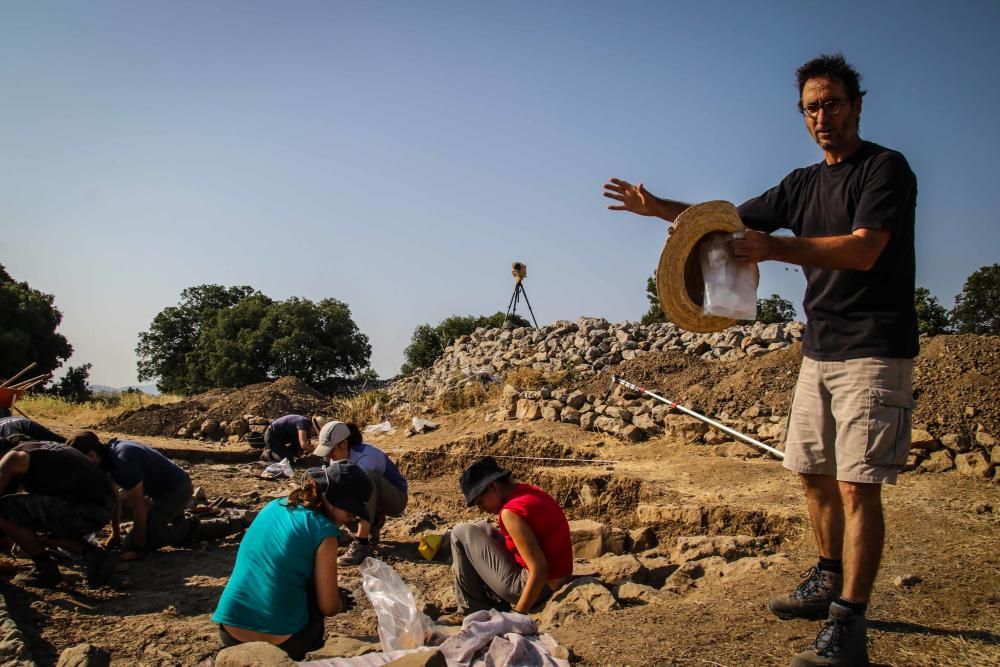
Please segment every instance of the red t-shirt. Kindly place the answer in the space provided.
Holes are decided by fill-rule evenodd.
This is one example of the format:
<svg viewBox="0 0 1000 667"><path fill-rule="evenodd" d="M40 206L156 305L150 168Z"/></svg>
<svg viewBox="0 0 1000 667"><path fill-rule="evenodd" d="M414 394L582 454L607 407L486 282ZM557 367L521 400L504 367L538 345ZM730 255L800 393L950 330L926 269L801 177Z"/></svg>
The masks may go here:
<svg viewBox="0 0 1000 667"><path fill-rule="evenodd" d="M532 529L548 562L549 567L548 580L558 579L572 574L573 564L573 556L572 543L567 519L563 511L552 497L542 490L534 486L522 483L516 485L514 491L507 502L500 510L510 510L524 519ZM498 516L499 529L504 537L507 548L523 568L527 566L519 553L503 522L502 518Z"/></svg>

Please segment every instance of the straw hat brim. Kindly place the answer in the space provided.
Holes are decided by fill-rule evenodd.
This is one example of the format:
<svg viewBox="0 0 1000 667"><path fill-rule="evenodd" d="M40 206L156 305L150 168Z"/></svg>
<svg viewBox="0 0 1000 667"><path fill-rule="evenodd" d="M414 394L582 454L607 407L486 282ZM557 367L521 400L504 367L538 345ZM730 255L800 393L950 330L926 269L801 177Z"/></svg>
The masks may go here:
<svg viewBox="0 0 1000 667"><path fill-rule="evenodd" d="M691 206L678 216L661 252L656 274L656 288L661 307L668 320L684 330L700 333L717 332L737 324L737 320L703 313L704 283L697 246L707 235L718 232L731 233L745 229L734 205L730 202L717 200ZM754 271L759 282L759 272L755 264Z"/></svg>

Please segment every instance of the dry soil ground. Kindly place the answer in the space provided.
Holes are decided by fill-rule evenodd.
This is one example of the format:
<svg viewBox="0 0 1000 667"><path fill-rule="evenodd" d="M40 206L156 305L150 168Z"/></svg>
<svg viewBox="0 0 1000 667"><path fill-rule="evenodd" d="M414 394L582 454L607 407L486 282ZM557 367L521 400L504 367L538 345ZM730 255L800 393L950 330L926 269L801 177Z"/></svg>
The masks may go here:
<svg viewBox="0 0 1000 667"><path fill-rule="evenodd" d="M389 522L380 554L429 601L450 585L450 570L445 565L423 561L414 549L421 530L478 517L459 500L457 474L474 455L589 457L617 463L551 468L551 462L504 459L522 478L548 488L567 508L571 518L592 517L626 528L638 527L637 505L670 504L705 508L703 525L660 525L662 545L674 534L771 532L780 538L778 550L789 557L789 565L703 586L666 604L638 606L573 620L551 633L585 665L784 665L813 639L819 623L777 620L764 609L765 599L794 585L816 556L796 479L773 460L714 458L703 448L658 439L630 446L571 426L547 422L495 424L483 421L481 412L469 411L441 418L439 430L407 439L401 431L370 440L393 454L411 481L412 498L405 517ZM889 538L870 611L870 647L873 660L884 665L1000 665L1000 505L997 485L952 474L902 476L898 485L884 489ZM62 649L87 641L111 650L115 665L193 665L211 658L220 646L209 618L234 562L239 538L160 552L138 562L120 565L114 586L91 590L75 574L55 591L32 590L4 582L0 585L39 665L53 665ZM223 446L152 436L142 440L172 453L211 498L227 497L257 508L286 489L289 483L259 480L250 453L243 446ZM327 631L371 638L377 628L372 610L363 600L352 613L328 619ZM923 581L908 590L893 585L894 577L917 574ZM341 572L348 589L360 585L356 567ZM56 421L52 427L67 433L84 424ZM584 485L597 492L596 499L580 493Z"/></svg>

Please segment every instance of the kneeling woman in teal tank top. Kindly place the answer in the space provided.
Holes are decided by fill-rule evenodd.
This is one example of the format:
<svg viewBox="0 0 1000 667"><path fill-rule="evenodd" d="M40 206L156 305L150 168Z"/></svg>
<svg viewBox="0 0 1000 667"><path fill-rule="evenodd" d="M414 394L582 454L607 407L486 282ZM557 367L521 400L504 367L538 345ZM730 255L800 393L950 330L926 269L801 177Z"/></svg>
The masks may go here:
<svg viewBox="0 0 1000 667"><path fill-rule="evenodd" d="M372 492L371 482L359 467L346 461L338 461L325 468L309 469L304 487L266 505L248 529L240 545L233 571L211 619L218 624L223 645L230 646L245 642L262 641L277 645L296 661L323 644L324 618L345 611L350 599L340 595L337 570L339 526L359 519L368 519L367 500Z"/></svg>

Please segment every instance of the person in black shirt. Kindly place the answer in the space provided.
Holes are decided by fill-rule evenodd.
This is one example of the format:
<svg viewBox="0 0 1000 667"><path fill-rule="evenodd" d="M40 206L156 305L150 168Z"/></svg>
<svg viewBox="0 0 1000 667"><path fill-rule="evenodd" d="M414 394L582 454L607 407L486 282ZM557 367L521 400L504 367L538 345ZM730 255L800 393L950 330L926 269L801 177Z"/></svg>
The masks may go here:
<svg viewBox="0 0 1000 667"><path fill-rule="evenodd" d="M0 462L0 531L18 545L35 562L32 571L17 581L30 586L52 587L58 584L62 577L55 562L46 552L45 546L59 547L84 556L88 584L95 587L106 583L112 572L114 563L105 551L90 540L90 535L104 527L111 518L113 498L111 485L99 467L82 454L64 444L31 441L18 445L4 454ZM15 493L19 488L27 493Z"/></svg>
<svg viewBox="0 0 1000 667"><path fill-rule="evenodd" d="M794 656L793 666L867 664L866 624L864 614L885 543L880 484L893 482L909 451L912 407L912 361L918 351L918 332L914 301L914 224L917 188L915 177L902 153L860 139L859 130L863 94L858 73L839 55L823 55L798 69L799 108L808 132L823 152L824 161L792 172L775 187L738 207L748 231L731 242L735 256L750 262L777 260L802 266L807 279L804 303L807 325L803 343L803 360L790 413L784 465L799 474L819 550L819 563L792 593L770 599L767 607L779 617L828 618L811 649ZM643 185L612 178L605 186L605 196L620 202L608 207L672 221L689 205L650 194ZM780 228L791 230L793 236L770 235Z"/></svg>

